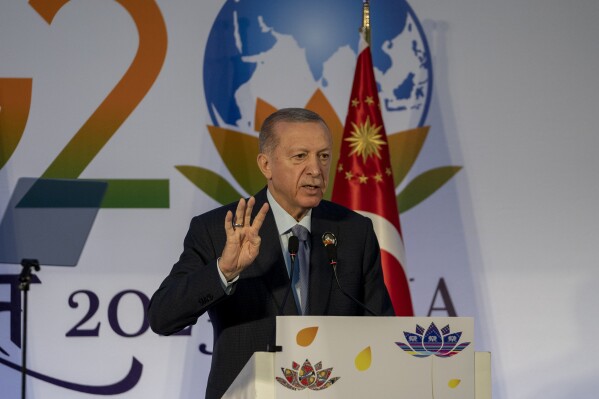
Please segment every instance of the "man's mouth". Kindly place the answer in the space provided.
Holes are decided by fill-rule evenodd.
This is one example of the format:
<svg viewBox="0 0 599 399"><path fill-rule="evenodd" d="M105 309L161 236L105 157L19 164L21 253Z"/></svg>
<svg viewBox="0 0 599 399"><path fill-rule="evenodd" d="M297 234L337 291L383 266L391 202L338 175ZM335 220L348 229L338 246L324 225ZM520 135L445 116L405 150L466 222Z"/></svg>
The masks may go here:
<svg viewBox="0 0 599 399"><path fill-rule="evenodd" d="M315 190L320 189L320 185L313 185L307 184L302 186L303 187L309 190Z"/></svg>

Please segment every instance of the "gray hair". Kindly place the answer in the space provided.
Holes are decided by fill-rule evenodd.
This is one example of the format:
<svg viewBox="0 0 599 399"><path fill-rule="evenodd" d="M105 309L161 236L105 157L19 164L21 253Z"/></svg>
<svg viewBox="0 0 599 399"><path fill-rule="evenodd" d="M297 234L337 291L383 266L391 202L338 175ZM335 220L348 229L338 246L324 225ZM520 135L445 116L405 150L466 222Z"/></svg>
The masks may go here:
<svg viewBox="0 0 599 399"><path fill-rule="evenodd" d="M275 130L276 124L280 122L307 123L320 123L328 133L329 129L326 123L321 116L314 112L303 108L283 108L273 113L267 117L262 125L259 135L259 149L261 153L267 153L272 151L278 144L278 139Z"/></svg>

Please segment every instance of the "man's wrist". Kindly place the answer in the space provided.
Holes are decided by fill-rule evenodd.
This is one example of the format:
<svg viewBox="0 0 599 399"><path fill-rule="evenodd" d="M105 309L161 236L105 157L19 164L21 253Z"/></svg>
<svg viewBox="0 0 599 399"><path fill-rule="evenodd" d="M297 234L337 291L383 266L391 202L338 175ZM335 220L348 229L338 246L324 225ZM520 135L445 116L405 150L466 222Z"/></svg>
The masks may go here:
<svg viewBox="0 0 599 399"><path fill-rule="evenodd" d="M239 279L239 275L233 275L225 273L224 273L220 267L220 262L221 258L220 256L217 260L217 267L221 281L225 287L227 287L233 284Z"/></svg>

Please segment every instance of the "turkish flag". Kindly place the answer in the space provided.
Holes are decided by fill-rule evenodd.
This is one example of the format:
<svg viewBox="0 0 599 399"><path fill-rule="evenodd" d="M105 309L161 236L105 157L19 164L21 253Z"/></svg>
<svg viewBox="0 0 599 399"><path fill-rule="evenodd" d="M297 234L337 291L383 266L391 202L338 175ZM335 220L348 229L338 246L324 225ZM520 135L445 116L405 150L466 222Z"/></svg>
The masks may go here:
<svg viewBox="0 0 599 399"><path fill-rule="evenodd" d="M337 165L332 196L332 200L371 218L381 249L381 259L385 282L391 298L396 315L401 316L414 316L410 292L404 268L405 261L404 248L396 199L387 138L380 108L370 49L362 37L342 140L339 160Z"/></svg>

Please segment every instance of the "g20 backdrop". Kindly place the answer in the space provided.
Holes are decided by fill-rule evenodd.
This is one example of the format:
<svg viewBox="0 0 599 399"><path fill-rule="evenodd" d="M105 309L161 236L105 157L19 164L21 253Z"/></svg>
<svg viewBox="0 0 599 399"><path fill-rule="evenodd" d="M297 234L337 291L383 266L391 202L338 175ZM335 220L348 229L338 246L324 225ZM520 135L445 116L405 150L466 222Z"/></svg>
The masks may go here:
<svg viewBox="0 0 599 399"><path fill-rule="evenodd" d="M144 311L151 295L179 255L190 218L240 196L250 195L265 183L253 171L257 122L274 109L302 105L321 112L333 129L341 129L347 111L358 47L361 1L279 1L13 0L0 2L0 385L3 398L17 398L20 391L21 326L20 257L37 256L43 265L32 281L29 297L28 394L36 398L81 398L102 395L118 398L202 398L209 366L212 336L207 316L175 337L158 337L149 330ZM599 322L596 317L599 244L598 131L599 80L594 67L599 64L599 3L589 0L566 4L558 1L372 0L372 55L392 161L405 248L405 264L416 316L475 316L476 349L492 351L494 398L591 398L597 391Z"/></svg>

